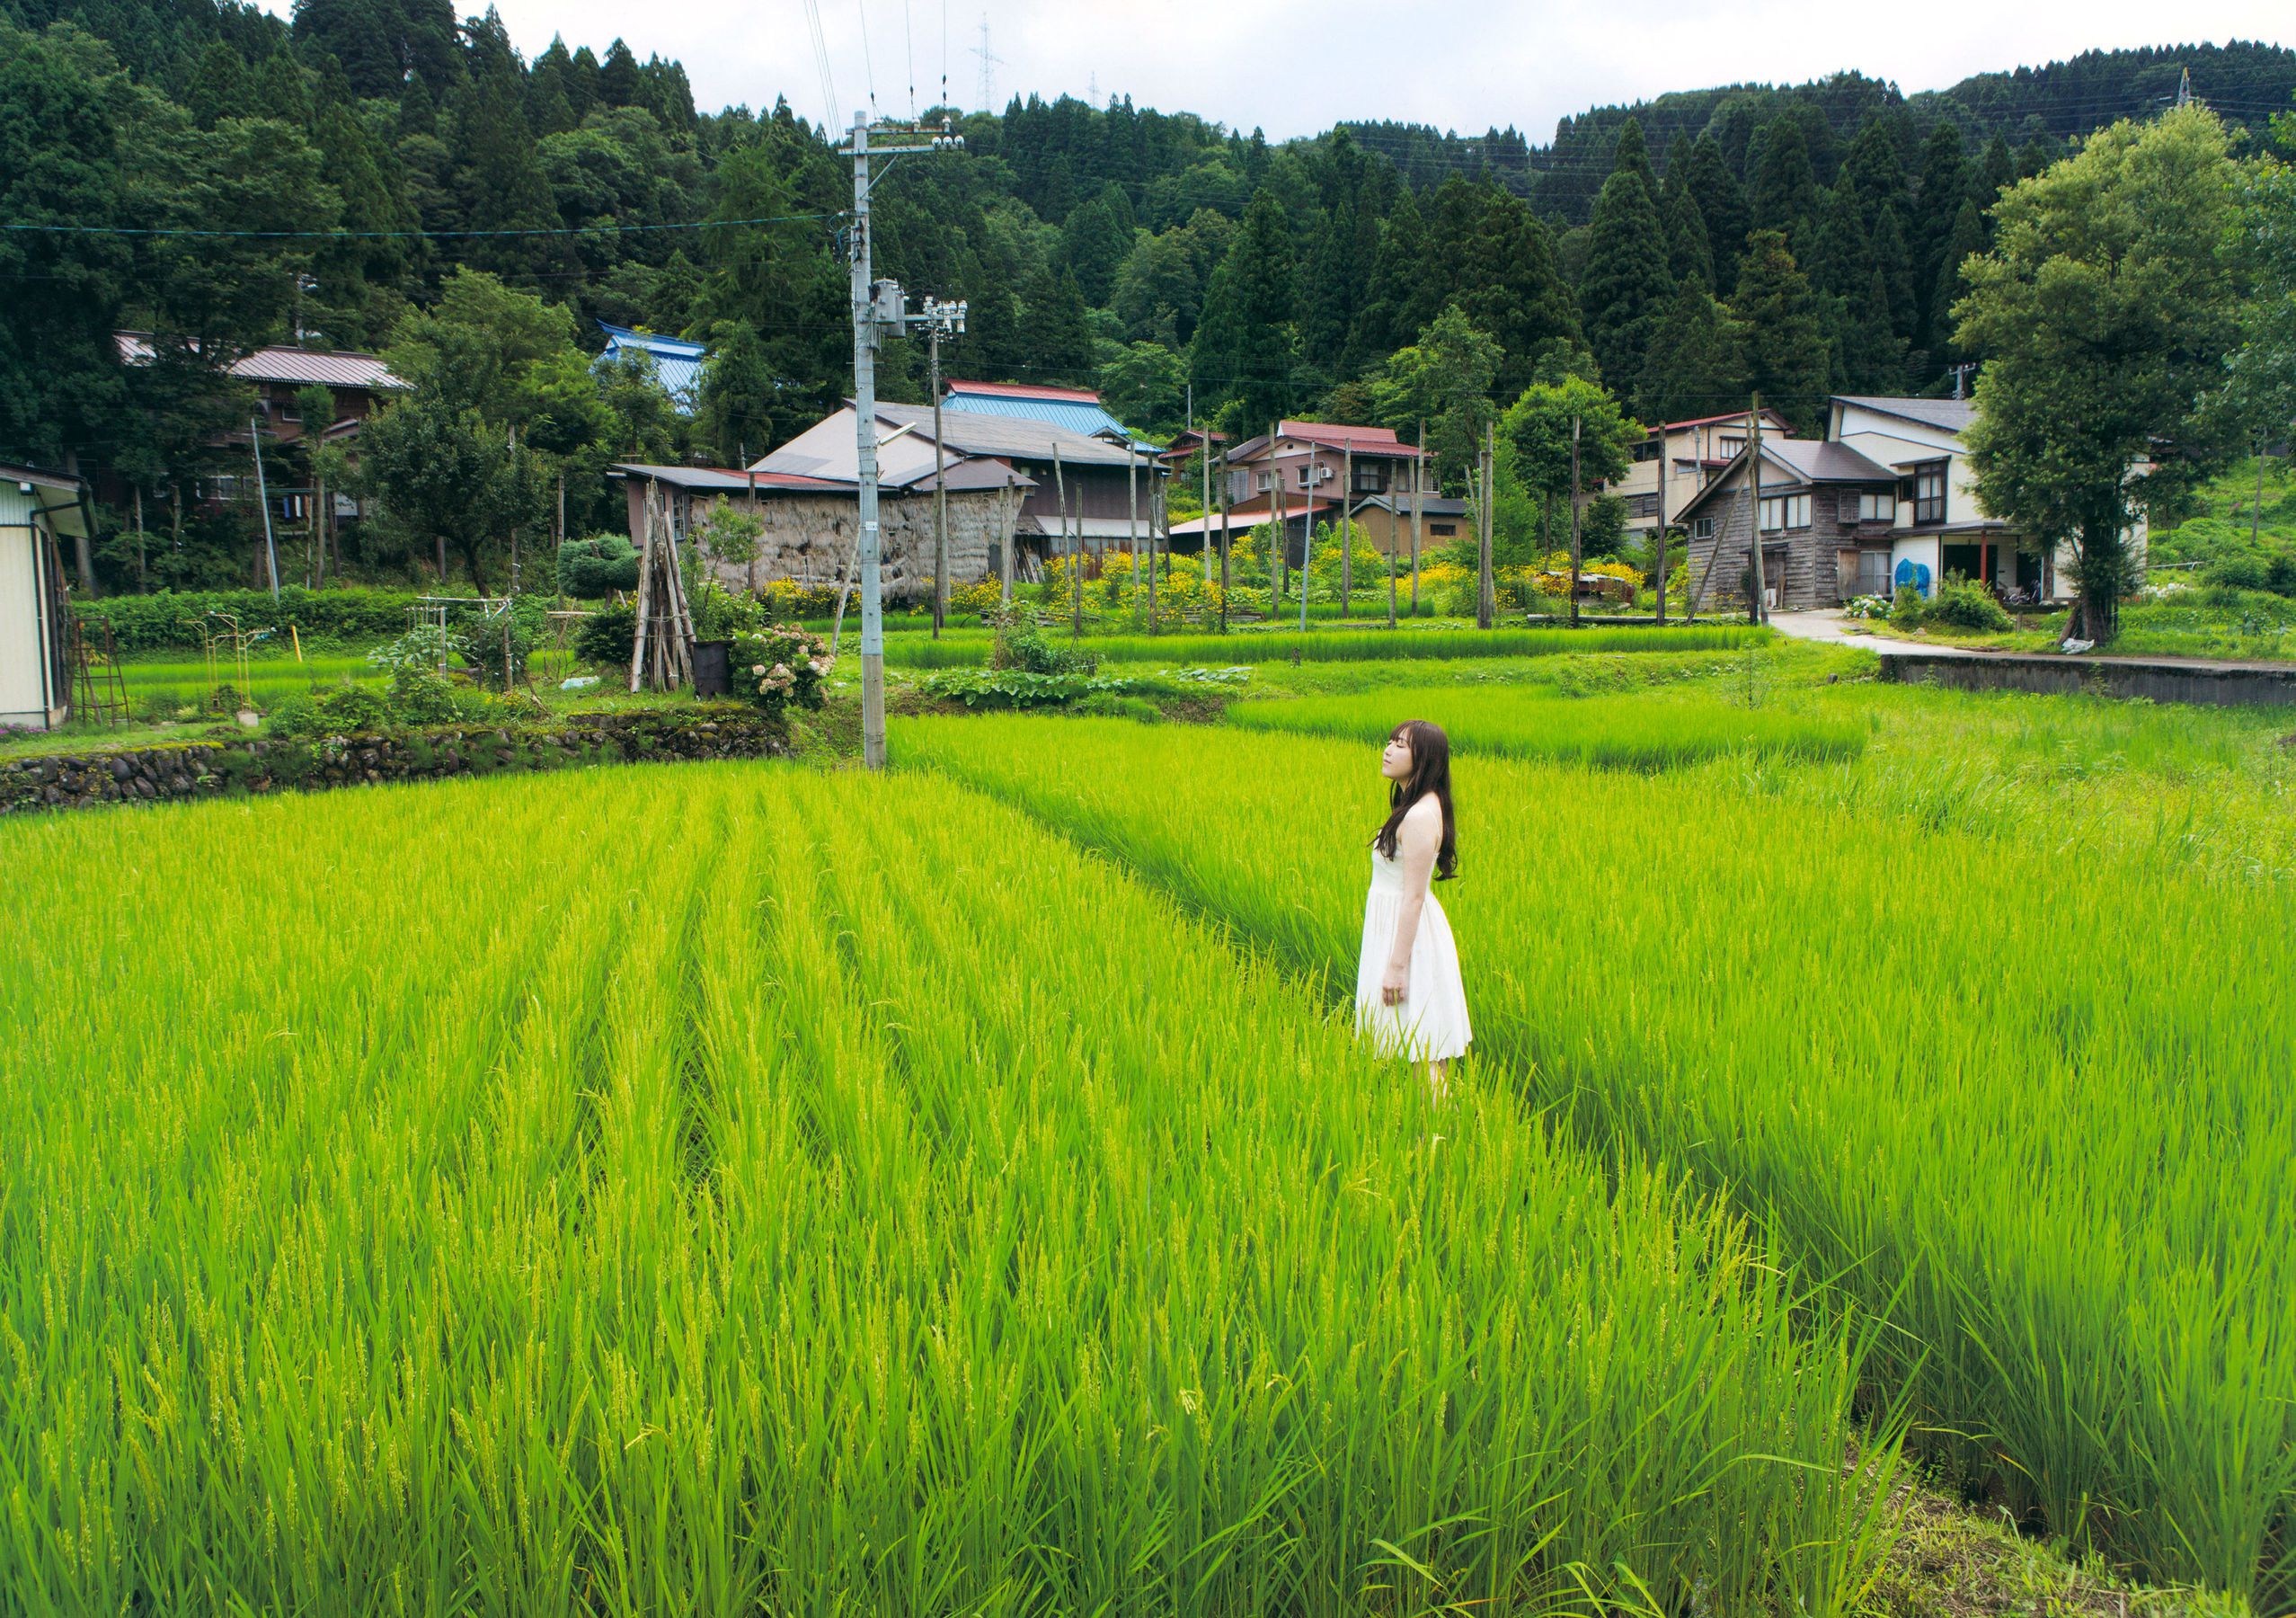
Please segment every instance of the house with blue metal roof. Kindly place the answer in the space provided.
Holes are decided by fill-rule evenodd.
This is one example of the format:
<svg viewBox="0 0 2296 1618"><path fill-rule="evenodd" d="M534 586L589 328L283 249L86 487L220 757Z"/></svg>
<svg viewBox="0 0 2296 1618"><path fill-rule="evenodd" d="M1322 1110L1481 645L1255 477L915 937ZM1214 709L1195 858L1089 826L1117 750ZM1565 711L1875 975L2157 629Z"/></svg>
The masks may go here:
<svg viewBox="0 0 2296 1618"><path fill-rule="evenodd" d="M944 411L980 415L993 415L1039 421L1086 437L1100 438L1120 445L1130 444L1137 453L1153 453L1157 447L1134 434L1104 407L1096 391L1077 388L953 380L947 383L942 401Z"/></svg>
<svg viewBox="0 0 2296 1618"><path fill-rule="evenodd" d="M602 360L611 360L631 352L643 352L652 360L661 386L680 413L691 414L698 405L699 386L706 349L700 343L621 327L601 321L598 323L607 339Z"/></svg>

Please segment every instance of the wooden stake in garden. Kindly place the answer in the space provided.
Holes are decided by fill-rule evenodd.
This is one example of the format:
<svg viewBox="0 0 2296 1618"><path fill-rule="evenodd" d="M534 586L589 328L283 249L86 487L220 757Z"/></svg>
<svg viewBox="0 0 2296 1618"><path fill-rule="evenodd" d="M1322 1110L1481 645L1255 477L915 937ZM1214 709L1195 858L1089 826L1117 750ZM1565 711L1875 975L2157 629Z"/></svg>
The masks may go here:
<svg viewBox="0 0 2296 1618"><path fill-rule="evenodd" d="M1582 420L1575 413L1572 420L1571 460L1571 575L1568 585L1570 627L1574 629L1580 627L1580 577L1582 561L1582 516L1581 508L1580 451Z"/></svg>
<svg viewBox="0 0 2296 1618"><path fill-rule="evenodd" d="M669 689L690 681L693 626L680 577L675 547L655 484L648 484L639 572L638 602L629 689L634 694L648 684L654 689Z"/></svg>
<svg viewBox="0 0 2296 1618"><path fill-rule="evenodd" d="M1478 627L1486 630L1494 627L1495 599L1493 563L1494 529L1493 518L1493 494L1495 439L1494 426L1486 422L1486 434L1480 458L1480 493L1477 528L1478 551Z"/></svg>
<svg viewBox="0 0 2296 1618"><path fill-rule="evenodd" d="M1082 556L1080 542L1069 553L1072 589L1072 638L1080 638L1082 628ZM1065 473L1058 444L1053 449L1057 495L1059 507L1059 532L1063 548L1068 545L1068 517L1065 489Z"/></svg>
<svg viewBox="0 0 2296 1618"><path fill-rule="evenodd" d="M1017 506L1015 501L1012 475L1008 471L1005 482L1000 515L1002 519L1003 540L1000 548L1000 602L1008 607L1012 598L1014 573L1013 548L1016 537Z"/></svg>
<svg viewBox="0 0 2296 1618"><path fill-rule="evenodd" d="M1420 418L1416 445L1420 452L1414 466L1411 542L1411 572L1413 616L1416 618L1421 611L1420 571L1423 519L1423 496L1431 468L1431 458L1425 446L1425 422Z"/></svg>
<svg viewBox="0 0 2296 1618"><path fill-rule="evenodd" d="M1665 426L1662 422L1658 428L1659 451L1657 472L1656 511L1657 523L1654 538L1656 571L1655 610L1654 622L1660 626L1665 625L1669 546L1667 503L1667 452Z"/></svg>
<svg viewBox="0 0 2296 1618"><path fill-rule="evenodd" d="M1749 604L1751 622L1758 624L1767 621L1766 572L1761 534L1761 462L1760 394L1752 394L1749 413L1751 464L1751 511L1750 548L1751 555L1752 590Z"/></svg>

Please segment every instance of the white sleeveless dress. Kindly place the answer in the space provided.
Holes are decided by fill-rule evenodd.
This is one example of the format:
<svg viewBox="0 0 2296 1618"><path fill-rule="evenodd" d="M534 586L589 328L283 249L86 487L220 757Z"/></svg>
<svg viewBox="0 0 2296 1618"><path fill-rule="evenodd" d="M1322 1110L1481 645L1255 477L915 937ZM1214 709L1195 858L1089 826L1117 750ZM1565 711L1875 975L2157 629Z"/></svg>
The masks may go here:
<svg viewBox="0 0 2296 1618"><path fill-rule="evenodd" d="M1372 876L1367 898L1356 992L1357 1030L1384 1055L1423 1062L1456 1058L1465 1053L1471 1033L1456 946L1444 911L1430 891L1423 905L1409 961L1407 999L1396 1007L1384 1004L1381 985L1391 953L1405 895L1405 876L1401 861L1382 856L1375 844L1372 849Z"/></svg>

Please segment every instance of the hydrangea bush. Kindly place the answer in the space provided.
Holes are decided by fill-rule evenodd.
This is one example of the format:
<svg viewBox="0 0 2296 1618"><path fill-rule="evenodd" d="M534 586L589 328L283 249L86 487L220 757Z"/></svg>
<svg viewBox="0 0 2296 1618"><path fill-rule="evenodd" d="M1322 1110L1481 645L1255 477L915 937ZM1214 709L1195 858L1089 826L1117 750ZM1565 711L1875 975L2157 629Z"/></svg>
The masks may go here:
<svg viewBox="0 0 2296 1618"><path fill-rule="evenodd" d="M797 625L785 623L734 637L730 663L731 690L770 716L780 717L792 707L816 711L823 707L823 683L835 663L825 638Z"/></svg>

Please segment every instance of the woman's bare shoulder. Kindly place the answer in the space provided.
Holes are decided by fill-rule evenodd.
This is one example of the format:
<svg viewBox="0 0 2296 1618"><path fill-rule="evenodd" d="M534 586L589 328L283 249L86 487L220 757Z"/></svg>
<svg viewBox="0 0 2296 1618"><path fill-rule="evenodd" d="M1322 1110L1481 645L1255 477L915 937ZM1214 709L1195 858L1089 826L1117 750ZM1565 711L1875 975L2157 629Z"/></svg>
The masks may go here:
<svg viewBox="0 0 2296 1618"><path fill-rule="evenodd" d="M1435 795L1430 793L1423 796L1406 811L1402 824L1404 828L1417 831L1434 831L1439 836L1442 817L1441 804Z"/></svg>

